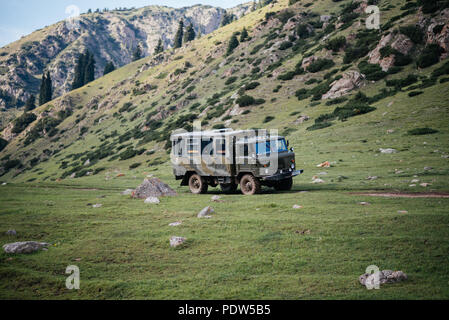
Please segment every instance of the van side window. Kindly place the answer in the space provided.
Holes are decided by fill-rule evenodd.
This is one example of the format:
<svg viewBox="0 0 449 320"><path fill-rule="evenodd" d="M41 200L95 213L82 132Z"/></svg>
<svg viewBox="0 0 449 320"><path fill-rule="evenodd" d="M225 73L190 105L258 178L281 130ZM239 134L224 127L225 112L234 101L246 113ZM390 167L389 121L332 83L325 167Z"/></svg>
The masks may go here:
<svg viewBox="0 0 449 320"><path fill-rule="evenodd" d="M188 140L188 144L187 148L188 154L198 154L199 152L199 139L195 138L189 138Z"/></svg>
<svg viewBox="0 0 449 320"><path fill-rule="evenodd" d="M203 138L201 142L201 154L204 155L213 155L213 140L209 138Z"/></svg>
<svg viewBox="0 0 449 320"><path fill-rule="evenodd" d="M216 139L215 146L216 154L219 155L225 155L226 153L226 148L225 139Z"/></svg>
<svg viewBox="0 0 449 320"><path fill-rule="evenodd" d="M177 151L177 155L180 156L184 155L183 154L183 140L180 138L175 142L176 146L175 150Z"/></svg>

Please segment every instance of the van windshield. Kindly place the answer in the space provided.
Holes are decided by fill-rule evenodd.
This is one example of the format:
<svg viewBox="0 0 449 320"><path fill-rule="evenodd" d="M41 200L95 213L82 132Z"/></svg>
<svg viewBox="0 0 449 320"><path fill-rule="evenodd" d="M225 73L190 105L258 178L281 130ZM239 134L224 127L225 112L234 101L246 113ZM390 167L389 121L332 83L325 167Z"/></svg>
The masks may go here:
<svg viewBox="0 0 449 320"><path fill-rule="evenodd" d="M269 141L265 141L256 143L256 151L257 155L263 155L273 153L279 153L288 151L286 142L284 138L281 138L281 139Z"/></svg>

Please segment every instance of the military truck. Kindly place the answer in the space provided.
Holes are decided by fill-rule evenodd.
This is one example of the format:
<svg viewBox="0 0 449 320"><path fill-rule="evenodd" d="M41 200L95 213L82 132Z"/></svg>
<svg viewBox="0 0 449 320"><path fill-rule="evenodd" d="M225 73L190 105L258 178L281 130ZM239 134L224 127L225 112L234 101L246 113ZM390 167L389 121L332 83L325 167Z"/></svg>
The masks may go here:
<svg viewBox="0 0 449 320"><path fill-rule="evenodd" d="M220 186L224 193L235 193L239 184L243 195L252 195L260 193L262 185L281 191L291 190L293 183L293 177L303 174L303 170L296 170L295 154L293 148L289 148L289 143L284 137L270 134L265 130L245 130L235 131L231 129L222 129L220 130L173 133L171 137L172 146L171 157L174 175L177 180L181 180L181 186L188 186L193 194L203 194L207 192L209 186L214 187Z"/></svg>

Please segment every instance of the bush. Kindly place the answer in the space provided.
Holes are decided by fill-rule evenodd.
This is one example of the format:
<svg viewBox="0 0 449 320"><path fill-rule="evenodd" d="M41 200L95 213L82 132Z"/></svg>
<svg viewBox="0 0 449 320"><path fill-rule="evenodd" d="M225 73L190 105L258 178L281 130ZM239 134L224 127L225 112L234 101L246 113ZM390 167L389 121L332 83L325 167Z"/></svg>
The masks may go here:
<svg viewBox="0 0 449 320"><path fill-rule="evenodd" d="M255 104L256 100L251 96L247 95L242 95L244 96L239 97L236 101L237 104L241 107L249 106Z"/></svg>
<svg viewBox="0 0 449 320"><path fill-rule="evenodd" d="M364 56L376 46L380 38L379 32L372 30L362 30L357 33L356 37L357 41L353 46L348 46L345 50L344 64L348 64Z"/></svg>
<svg viewBox="0 0 449 320"><path fill-rule="evenodd" d="M299 100L303 100L309 98L311 94L307 89L303 88L298 90L297 90L295 94L298 99Z"/></svg>
<svg viewBox="0 0 449 320"><path fill-rule="evenodd" d="M120 113L127 112L131 111L132 105L132 103L130 102L126 102L128 103L124 103L124 104L119 110Z"/></svg>
<svg viewBox="0 0 449 320"><path fill-rule="evenodd" d="M8 142L9 141L7 141L2 138L0 138L0 152L7 146Z"/></svg>
<svg viewBox="0 0 449 320"><path fill-rule="evenodd" d="M346 45L346 39L344 36L340 36L329 40L326 45L326 49L331 50L335 52L337 52L343 47Z"/></svg>
<svg viewBox="0 0 449 320"><path fill-rule="evenodd" d="M286 9L279 12L276 17L284 24L287 23L288 20L296 14L293 11Z"/></svg>
<svg viewBox="0 0 449 320"><path fill-rule="evenodd" d="M338 98L337 98L327 101L325 104L328 106L342 103L348 100L348 99L344 97L340 97Z"/></svg>
<svg viewBox="0 0 449 320"><path fill-rule="evenodd" d="M282 74L278 76L278 80L282 80L285 81L293 79L296 74L296 72L294 71L289 71L287 72Z"/></svg>
<svg viewBox="0 0 449 320"><path fill-rule="evenodd" d="M231 38L229 42L226 54L228 56L232 54L235 48L237 48L239 45L240 44L237 38L237 36L235 33Z"/></svg>
<svg viewBox="0 0 449 320"><path fill-rule="evenodd" d="M394 87L399 90L412 84L417 82L418 81L418 77L416 75L410 74L405 78L401 79L386 80L386 85L390 87Z"/></svg>
<svg viewBox="0 0 449 320"><path fill-rule="evenodd" d="M311 33L307 24L299 24L297 27L297 35L302 39L308 38L313 35L312 31Z"/></svg>
<svg viewBox="0 0 449 320"><path fill-rule="evenodd" d="M448 61L445 63L440 67L435 69L432 73L432 77L435 78L440 76L443 75L449 74L449 61Z"/></svg>
<svg viewBox="0 0 449 320"><path fill-rule="evenodd" d="M245 86L245 90L248 91L248 90L252 90L259 86L261 84L258 82L252 82L250 83Z"/></svg>
<svg viewBox="0 0 449 320"><path fill-rule="evenodd" d="M289 41L285 41L281 43L279 49L282 50L286 50L292 47L293 45L293 43Z"/></svg>
<svg viewBox="0 0 449 320"><path fill-rule="evenodd" d="M418 57L417 62L417 66L421 68L426 68L435 64L439 62L439 59L440 55L445 51L437 44L428 44L424 49L420 56Z"/></svg>
<svg viewBox="0 0 449 320"><path fill-rule="evenodd" d="M15 168L22 166L21 161L17 160L13 159L15 160L8 160L3 166L6 171L10 171L8 170Z"/></svg>
<svg viewBox="0 0 449 320"><path fill-rule="evenodd" d="M422 91L411 91L413 92L409 92L408 95L410 97L412 97L420 95L424 92Z"/></svg>
<svg viewBox="0 0 449 320"><path fill-rule="evenodd" d="M408 131L408 134L413 135L419 135L434 134L439 132L440 131L430 128L426 127L424 128L419 128L413 129Z"/></svg>
<svg viewBox="0 0 449 320"><path fill-rule="evenodd" d="M234 76L230 77L226 80L225 85L229 85L235 82L238 78Z"/></svg>
<svg viewBox="0 0 449 320"><path fill-rule="evenodd" d="M424 34L420 27L417 25L407 25L409 26L404 26L399 28L400 33L401 33L405 35L411 39L415 44L420 44L423 42Z"/></svg>
<svg viewBox="0 0 449 320"><path fill-rule="evenodd" d="M141 163L135 163L129 166L130 171L131 170L137 168L141 166Z"/></svg>
<svg viewBox="0 0 449 320"><path fill-rule="evenodd" d="M37 117L36 116L34 113L24 113L14 121L14 126L12 130L12 133L17 134L21 133L23 131L27 128L29 124L35 121Z"/></svg>
<svg viewBox="0 0 449 320"><path fill-rule="evenodd" d="M423 7L422 8L422 12L425 14L433 13L439 10L449 7L449 1L445 1L427 0L418 0L418 4Z"/></svg>
<svg viewBox="0 0 449 320"><path fill-rule="evenodd" d="M388 75L387 74L386 72L382 71L382 69L379 65L375 64L371 64L365 61L361 61L363 62L359 63L358 67L361 72L361 73L365 74L367 80L374 81L376 81L384 78Z"/></svg>
<svg viewBox="0 0 449 320"><path fill-rule="evenodd" d="M263 123L267 123L272 121L276 118L272 116L267 116L263 121Z"/></svg>
<svg viewBox="0 0 449 320"><path fill-rule="evenodd" d="M368 113L373 111L377 109L373 107L372 107L365 103L360 103L350 101L345 106L336 108L334 111L334 115L339 118L338 119L343 121L351 117Z"/></svg>
<svg viewBox="0 0 449 320"><path fill-rule="evenodd" d="M332 60L323 58L320 58L310 64L307 69L308 72L315 73L324 70L328 69L334 66L335 64Z"/></svg>

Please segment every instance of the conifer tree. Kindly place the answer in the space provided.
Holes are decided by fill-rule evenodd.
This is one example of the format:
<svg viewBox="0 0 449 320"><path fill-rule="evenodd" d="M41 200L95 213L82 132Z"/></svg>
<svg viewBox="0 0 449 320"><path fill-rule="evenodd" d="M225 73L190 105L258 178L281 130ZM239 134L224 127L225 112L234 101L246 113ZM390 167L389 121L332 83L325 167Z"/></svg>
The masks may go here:
<svg viewBox="0 0 449 320"><path fill-rule="evenodd" d="M236 34L233 34L229 42L227 51L226 55L228 56L228 55L232 54L233 50L239 46L239 42L237 38Z"/></svg>
<svg viewBox="0 0 449 320"><path fill-rule="evenodd" d="M36 99L34 95L32 94L27 100L25 106L25 112L31 111L35 109L36 108L35 101Z"/></svg>
<svg viewBox="0 0 449 320"><path fill-rule="evenodd" d="M176 34L174 40L174 48L180 48L182 45L184 30L184 23L182 19L181 19L179 23L179 26Z"/></svg>
<svg viewBox="0 0 449 320"><path fill-rule="evenodd" d="M191 41L195 39L196 35L196 34L192 25L191 23L186 29L186 31L184 35L184 38L183 42L186 43Z"/></svg>
<svg viewBox="0 0 449 320"><path fill-rule="evenodd" d="M103 75L105 75L115 70L115 66L114 66L113 62L108 62L105 66L104 70Z"/></svg>
<svg viewBox="0 0 449 320"><path fill-rule="evenodd" d="M79 88L83 86L84 78L84 55L82 54L81 53L77 60L77 65L76 63L75 70L74 79L72 83L72 90L78 89Z"/></svg>
<svg viewBox="0 0 449 320"><path fill-rule="evenodd" d="M164 47L162 41L162 39L159 39L158 43L154 51L154 55L156 55L163 52L164 51Z"/></svg>
<svg viewBox="0 0 449 320"><path fill-rule="evenodd" d="M142 57L142 50L141 52L140 44L138 45L137 46L135 50L134 49L132 61L136 61L141 59Z"/></svg>
<svg viewBox="0 0 449 320"><path fill-rule="evenodd" d="M240 38L240 42L243 42L248 39L248 33L245 27L244 27L241 33Z"/></svg>
<svg viewBox="0 0 449 320"><path fill-rule="evenodd" d="M46 80L45 91L45 103L51 101L52 99L52 80L49 72L47 72Z"/></svg>
<svg viewBox="0 0 449 320"><path fill-rule="evenodd" d="M85 59L86 63L84 73L84 81L83 85L84 85L95 80L95 60L93 54L91 54L88 50L85 55Z"/></svg>
<svg viewBox="0 0 449 320"><path fill-rule="evenodd" d="M39 101L39 105L42 105L46 103L45 98L45 94L46 90L45 87L47 82L46 79L46 74L44 73L42 77L40 88Z"/></svg>

